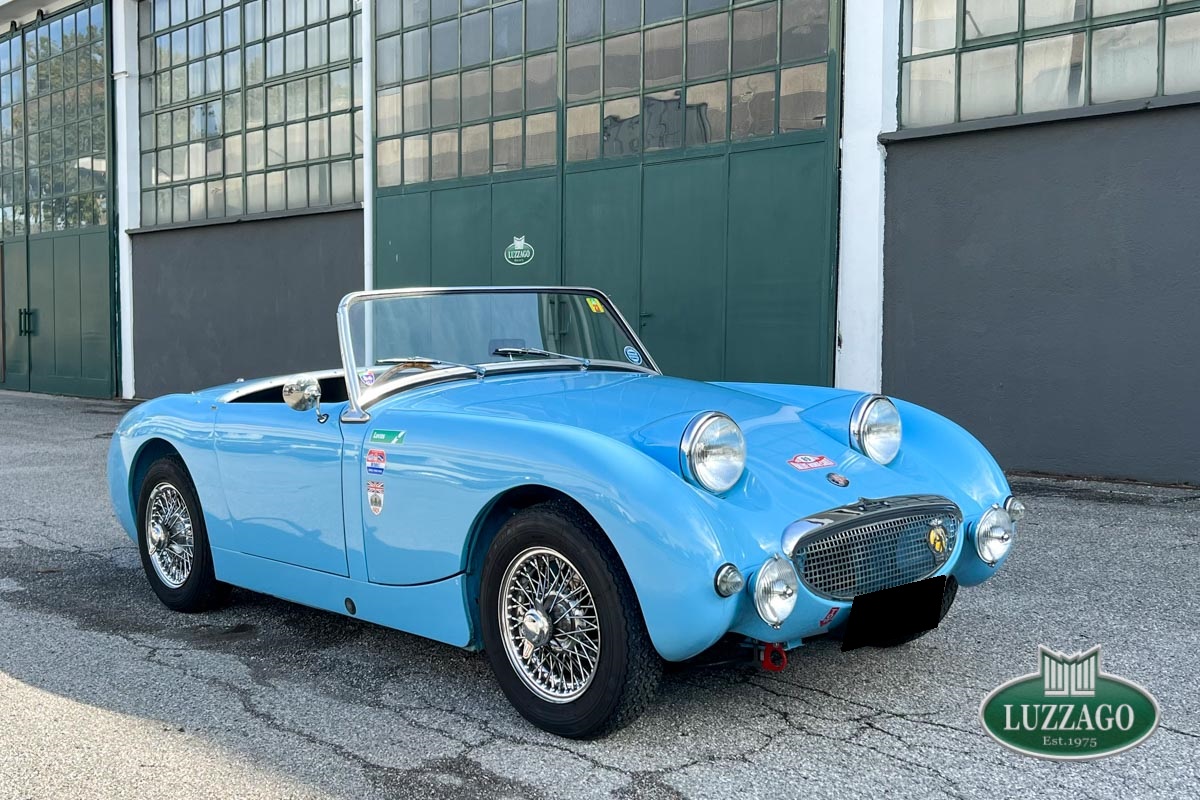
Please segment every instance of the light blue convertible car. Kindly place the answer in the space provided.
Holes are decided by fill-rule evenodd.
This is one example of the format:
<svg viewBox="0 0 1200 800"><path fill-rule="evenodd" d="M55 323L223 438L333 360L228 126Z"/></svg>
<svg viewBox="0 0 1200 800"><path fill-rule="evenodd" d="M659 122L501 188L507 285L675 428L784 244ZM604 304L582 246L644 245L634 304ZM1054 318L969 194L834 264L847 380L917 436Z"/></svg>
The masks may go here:
<svg viewBox="0 0 1200 800"><path fill-rule="evenodd" d="M937 626L959 588L987 580L1007 557L1022 509L989 453L963 429L924 408L877 395L822 387L689 381L665 376L608 297L592 289L523 287L390 290L348 294L337 312L343 370L242 382L142 403L121 420L110 450L109 483L116 514L139 548L148 580L163 604L185 613L211 608L234 585L468 648L484 648L503 691L528 721L570 738L599 736L632 720L651 699L663 664L739 647L770 669L782 669L788 651L811 637L834 633L846 647L899 644Z"/></svg>

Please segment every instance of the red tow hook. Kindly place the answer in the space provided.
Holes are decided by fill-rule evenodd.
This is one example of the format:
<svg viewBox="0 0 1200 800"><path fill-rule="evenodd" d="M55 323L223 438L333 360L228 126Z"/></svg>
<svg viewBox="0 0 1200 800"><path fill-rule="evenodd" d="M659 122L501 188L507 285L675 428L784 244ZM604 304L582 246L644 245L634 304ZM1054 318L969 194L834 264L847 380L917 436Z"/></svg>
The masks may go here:
<svg viewBox="0 0 1200 800"><path fill-rule="evenodd" d="M781 644L775 643L764 643L761 663L761 667L765 670L773 672L781 672L786 668L788 661L786 652Z"/></svg>

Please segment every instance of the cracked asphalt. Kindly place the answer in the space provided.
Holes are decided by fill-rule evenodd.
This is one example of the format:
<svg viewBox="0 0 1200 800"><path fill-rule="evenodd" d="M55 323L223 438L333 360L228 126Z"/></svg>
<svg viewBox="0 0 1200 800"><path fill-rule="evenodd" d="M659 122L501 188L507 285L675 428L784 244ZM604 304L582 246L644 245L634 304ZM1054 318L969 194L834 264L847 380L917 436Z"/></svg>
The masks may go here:
<svg viewBox="0 0 1200 800"><path fill-rule="evenodd" d="M996 579L962 592L942 628L905 647L841 652L835 642L815 642L791 654L790 667L779 675L733 666L672 670L649 712L633 726L599 742L571 742L533 730L511 709L497 687L483 656L240 590L220 612L191 616L172 613L158 603L145 581L135 547L120 530L110 511L103 472L110 434L127 405L0 392L0 798L424 797L601 798L851 797L1196 797L1200 779L1200 610L1198 606L1200 491L1026 478L1012 482L1031 510L1011 558ZM1070 652L1101 644L1104 669L1147 686L1162 707L1162 725L1143 745L1123 754L1085 764L1042 761L1006 751L984 734L976 717L983 696L1003 682L1035 670L1038 644Z"/></svg>

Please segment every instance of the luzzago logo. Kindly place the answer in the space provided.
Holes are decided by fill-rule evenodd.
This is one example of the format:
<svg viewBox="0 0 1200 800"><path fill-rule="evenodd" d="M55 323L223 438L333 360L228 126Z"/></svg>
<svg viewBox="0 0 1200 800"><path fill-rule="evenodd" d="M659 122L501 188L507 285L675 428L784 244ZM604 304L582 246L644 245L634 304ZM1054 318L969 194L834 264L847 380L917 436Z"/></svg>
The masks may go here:
<svg viewBox="0 0 1200 800"><path fill-rule="evenodd" d="M984 729L1003 745L1019 753L1055 760L1088 760L1118 753L1133 747L1147 738L1158 724L1159 710L1156 700L1145 689L1125 679L1105 673L1100 668L1100 649L1098 645L1084 653L1065 655L1040 646L1039 651L1040 671L1012 680L993 691L983 701L980 714Z"/></svg>
<svg viewBox="0 0 1200 800"><path fill-rule="evenodd" d="M535 253L534 248L530 245L526 243L524 235L519 237L515 236L512 242L504 251L504 257L507 263L514 266L522 266L532 261Z"/></svg>

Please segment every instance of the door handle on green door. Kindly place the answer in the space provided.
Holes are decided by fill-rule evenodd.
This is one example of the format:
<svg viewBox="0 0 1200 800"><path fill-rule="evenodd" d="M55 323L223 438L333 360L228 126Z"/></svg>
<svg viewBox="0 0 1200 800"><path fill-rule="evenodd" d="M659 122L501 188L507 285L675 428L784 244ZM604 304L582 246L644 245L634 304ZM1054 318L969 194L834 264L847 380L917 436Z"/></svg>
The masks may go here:
<svg viewBox="0 0 1200 800"><path fill-rule="evenodd" d="M32 336L37 335L36 317L37 311L34 309L26 309L26 336Z"/></svg>
<svg viewBox="0 0 1200 800"><path fill-rule="evenodd" d="M18 336L26 336L26 327L27 309L23 308L18 310Z"/></svg>
<svg viewBox="0 0 1200 800"><path fill-rule="evenodd" d="M653 317L653 312L641 312L639 315L640 322L639 323L639 327L645 327L646 322L649 318Z"/></svg>

